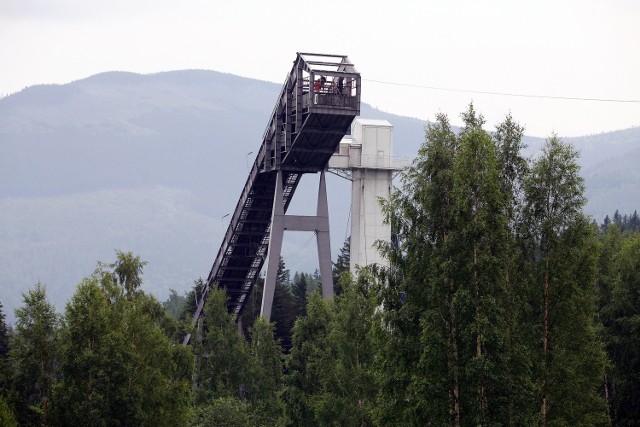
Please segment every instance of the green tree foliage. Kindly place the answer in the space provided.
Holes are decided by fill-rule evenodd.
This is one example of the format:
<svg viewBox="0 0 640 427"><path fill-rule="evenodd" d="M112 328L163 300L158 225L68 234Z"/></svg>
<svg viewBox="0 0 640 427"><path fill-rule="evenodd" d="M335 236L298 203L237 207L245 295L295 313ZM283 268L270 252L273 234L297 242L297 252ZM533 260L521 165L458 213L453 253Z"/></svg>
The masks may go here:
<svg viewBox="0 0 640 427"><path fill-rule="evenodd" d="M200 278L196 280L195 279L193 288L185 294L185 302L183 308L178 317L178 330L176 336L178 342L182 342L184 338L187 334L192 332L193 318L197 308L199 299L205 287L204 281Z"/></svg>
<svg viewBox="0 0 640 427"><path fill-rule="evenodd" d="M195 408L191 416L189 425L193 427L246 427L254 425L252 421L247 403L240 400L234 397L218 397L210 400L207 404Z"/></svg>
<svg viewBox="0 0 640 427"><path fill-rule="evenodd" d="M165 309L174 319L179 320L184 310L187 303L188 294L180 295L174 289L170 289L170 294L167 300L163 302L163 306Z"/></svg>
<svg viewBox="0 0 640 427"><path fill-rule="evenodd" d="M340 281L340 277L343 272L348 272L350 269L350 237L347 237L338 255L336 262L333 263L332 270L332 275L334 287L334 291L335 295L339 295L342 291Z"/></svg>
<svg viewBox="0 0 640 427"><path fill-rule="evenodd" d="M108 265L113 271L114 276L116 277L121 289L122 293L130 299L133 298L138 291L142 283L142 277L143 269L147 262L141 260L139 256L135 256L130 252L116 251L116 261L112 264Z"/></svg>
<svg viewBox="0 0 640 427"><path fill-rule="evenodd" d="M45 287L39 283L34 288L23 295L23 305L16 310L16 324L15 331L10 341L10 357L14 388L16 415L20 425L47 425L51 423L51 406L52 390L55 377L55 370L57 346L57 335L59 320L52 304L47 301Z"/></svg>
<svg viewBox="0 0 640 427"><path fill-rule="evenodd" d="M196 364L195 378L197 387L196 400L197 404L203 404L213 399L224 397L241 397L241 391L248 379L247 367L250 359L247 346L243 338L238 332L238 326L234 315L227 312L226 305L226 295L223 289L214 288L209 290L209 294L205 305L204 314L197 326L198 330L192 335L191 344L197 357Z"/></svg>
<svg viewBox="0 0 640 427"><path fill-rule="evenodd" d="M314 292L309 300L306 317L299 318L295 323L293 331L292 348L286 360L286 366L288 374L285 378L285 383L282 398L284 406L284 423L288 426L317 426L312 399L320 387L319 379L323 370L328 369L325 362L332 361L331 351L328 345L329 324L333 316L332 302L323 300L319 292Z"/></svg>
<svg viewBox="0 0 640 427"><path fill-rule="evenodd" d="M193 425L233 425L236 421L242 425L271 426L276 424L282 413L282 409L278 394L282 384L283 366L283 356L279 341L275 337L275 325L259 317L251 328L250 345L245 341L244 334L239 333L235 315L228 313L226 306L226 294L224 289L210 289L205 308L205 316L199 321L198 330L193 336L191 342L197 356L196 365L196 407ZM215 411L221 411L230 415L230 424L218 424L224 422Z"/></svg>
<svg viewBox="0 0 640 427"><path fill-rule="evenodd" d="M10 380L9 355L9 333L5 319L6 319L2 304L0 301L0 396L7 395L10 389Z"/></svg>
<svg viewBox="0 0 640 427"><path fill-rule="evenodd" d="M290 272L286 268L284 260L280 257L278 270L271 315L271 320L275 325L276 338L280 340L284 349L287 350L291 348L292 331L296 316L296 310L294 297L292 293L290 278Z"/></svg>
<svg viewBox="0 0 640 427"><path fill-rule="evenodd" d="M592 228L581 212L584 201L584 186L576 161L577 155L571 146L565 145L555 135L547 140L542 155L534 163L525 184L530 246L528 250L533 270L531 299L534 309L532 320L542 348L534 348L537 383L539 384L540 420L542 424L593 425L605 423L602 398L598 395L598 386L604 374L605 359L601 345L597 338L595 319L595 287L597 260L597 251Z"/></svg>
<svg viewBox="0 0 640 427"><path fill-rule="evenodd" d="M524 128L514 121L510 113L508 114L504 121L496 126L496 131L492 136L495 145L497 165L499 172L501 194L503 198L503 207L505 211L506 218L512 230L517 230L518 226L522 221L523 188L524 180L528 173L529 167L527 160L523 157L522 152L526 147L522 140L524 133Z"/></svg>
<svg viewBox="0 0 640 427"><path fill-rule="evenodd" d="M308 299L308 281L306 273L295 273L292 285L292 290L294 305L294 311L296 318L302 316L306 315L306 307Z"/></svg>
<svg viewBox="0 0 640 427"><path fill-rule="evenodd" d="M250 381L245 385L250 402L255 426L275 426L282 415L283 409L278 394L282 386L283 368L283 353L278 340L275 339L275 328L273 323L266 322L263 318L259 318L254 325L251 337L251 345L249 350L252 361L246 369L252 369Z"/></svg>
<svg viewBox="0 0 640 427"><path fill-rule="evenodd" d="M454 215L450 238L446 245L452 252L451 261L455 269L449 276L457 285L452 297L456 302L454 313L459 329L459 368L462 374L460 394L471 398L466 405L465 417L480 425L488 424L490 420L505 419L497 412L501 405L492 399L494 384L502 384L505 362L502 358L505 328L503 309L504 290L503 285L504 258L507 229L503 206L504 199L500 190L500 179L493 143L488 134L478 127L483 121L473 117L470 110L464 117L469 123L459 140L459 146L453 169L453 194Z"/></svg>
<svg viewBox="0 0 640 427"><path fill-rule="evenodd" d="M57 418L62 424L101 425L182 425L188 407L192 357L189 349L172 343L164 326L166 313L162 306L152 297L139 290L142 262L136 257L118 252L118 262L108 265L114 270L106 271L102 267L81 283L72 299L67 305L62 336L60 364L61 381L56 388L56 406Z"/></svg>
<svg viewBox="0 0 640 427"><path fill-rule="evenodd" d="M603 239L603 247L601 259L602 270L600 278L601 301L600 316L604 326L607 352L612 365L608 372L605 384L613 425L633 425L640 420L640 405L637 398L640 391L640 316L638 308L640 304L640 234L634 232L623 239L618 223L610 225Z"/></svg>
<svg viewBox="0 0 640 427"><path fill-rule="evenodd" d="M636 209L631 215L627 214L621 215L617 209L613 217L613 221L610 220L608 214L605 218L603 223L600 227L601 231L606 232L609 225L612 222L618 226L621 232L640 232L640 216Z"/></svg>
<svg viewBox="0 0 640 427"><path fill-rule="evenodd" d="M521 152L526 148L522 140L524 128L514 121L510 113L503 122L496 125L496 131L492 136L495 146L497 163L500 179L500 188L504 219L507 224L507 232L503 234L501 261L503 269L500 307L504 321L502 349L501 353L504 370L499 381L493 383L498 395L506 396L505 400L500 402L502 411L499 415L511 425L532 423L535 416L531 409L535 406L535 387L532 374L529 341L532 336L528 320L530 309L527 296L528 280L525 257L523 252L522 235L525 229L524 198L524 180L528 177L530 165Z"/></svg>
<svg viewBox="0 0 640 427"><path fill-rule="evenodd" d="M7 427L17 427L17 422L15 417L9 405L1 393L0 396L0 426Z"/></svg>
<svg viewBox="0 0 640 427"><path fill-rule="evenodd" d="M5 319L6 319L2 304L0 301L0 425L11 427L17 426L17 422L6 398L12 390L11 385L11 372L9 362L9 333Z"/></svg>
<svg viewBox="0 0 640 427"><path fill-rule="evenodd" d="M9 335L7 326L6 321L6 317L4 312L2 303L0 301L0 359L4 359L8 357L9 349Z"/></svg>
<svg viewBox="0 0 640 427"><path fill-rule="evenodd" d="M445 116L440 115L427 129L425 142L412 166L405 172L401 189L384 208L388 218L396 224L398 243L381 246L392 267L380 270L378 277L388 285L380 290L381 321L373 330L379 355L374 362L380 393L373 413L379 425L485 425L494 424L527 425L536 423L566 425L596 425L604 421L604 408L597 389L605 361L594 320L597 249L589 223L581 215L584 190L573 151L556 138L551 138L542 156L530 166L521 154L523 129L508 115L492 137L482 129L485 120L470 106L462 116L465 125L459 135L454 135Z"/></svg>
<svg viewBox="0 0 640 427"><path fill-rule="evenodd" d="M314 292L309 302L307 315L298 319L294 327L293 346L287 360L287 374L285 378L285 388L282 394L285 411L285 425L323 426L338 425L372 425L373 420L371 414L376 395L376 386L372 367L375 350L371 334L372 326L376 320L374 316L376 300L371 290L373 278L363 272L358 283L352 283L349 274L343 274L341 281L343 293L332 300L324 301L318 292Z"/></svg>
<svg viewBox="0 0 640 427"><path fill-rule="evenodd" d="M364 426L372 424L371 411L375 404L376 389L372 366L375 351L371 335L372 325L375 321L374 314L376 302L370 289L374 280L363 271L357 283L351 283L349 275L343 275L341 280L342 294L335 298L334 311L329 328L327 340L331 353L324 353L325 356L331 354L330 358L315 360L321 367L318 380L318 389L311 398L317 424L323 426L343 425L348 426Z"/></svg>
<svg viewBox="0 0 640 427"><path fill-rule="evenodd" d="M252 329L255 322L260 315L264 285L264 278L258 277L251 293L248 297L243 310L240 315L241 323L242 321L243 332L246 337L250 337L250 332Z"/></svg>
<svg viewBox="0 0 640 427"><path fill-rule="evenodd" d="M383 310L375 335L380 357L376 357L375 364L379 386L378 404L374 412L378 424L391 426L437 424L447 424L459 419L460 405L459 340L453 298L457 285L451 278L451 255L447 247L454 220L454 163L458 142L446 116L438 115L435 122L428 124L425 141L412 165L404 174L401 191L394 193L390 204L384 207L387 215L397 225L397 244L382 247L393 268L381 272L381 281L388 283L381 291Z"/></svg>
<svg viewBox="0 0 640 427"><path fill-rule="evenodd" d="M288 350L291 345L291 336L293 325L300 309L297 303L299 296L294 296L295 288L295 283L291 283L291 277L290 272L286 267L285 261L280 256L278 268L271 315L271 320L276 326L276 336L281 342L284 348ZM252 292L249 296L246 303L241 316L243 331L246 337L250 339L250 333L256 320L260 315L264 282L264 278L259 278L256 283Z"/></svg>

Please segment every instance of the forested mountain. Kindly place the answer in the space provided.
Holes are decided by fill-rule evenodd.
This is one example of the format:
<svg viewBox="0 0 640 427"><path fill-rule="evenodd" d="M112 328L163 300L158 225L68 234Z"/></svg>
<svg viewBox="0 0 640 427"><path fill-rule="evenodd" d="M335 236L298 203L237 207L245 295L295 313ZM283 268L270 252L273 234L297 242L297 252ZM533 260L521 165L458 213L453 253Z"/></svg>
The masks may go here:
<svg viewBox="0 0 640 427"><path fill-rule="evenodd" d="M145 288L164 300L170 287L182 291L190 287L195 279L208 273L226 224L225 215L232 212L260 142L280 85L209 71L190 70L144 75L121 72L104 73L64 85L38 85L0 99L0 294L10 322L22 292L40 282L47 286L54 304L60 311L81 279L91 273L96 261L112 259L115 249L134 252L150 263L145 270ZM589 201L585 211L600 220L611 211L633 212L638 196L637 165L640 158L640 127L629 130L567 140L584 153L583 161ZM395 155L414 156L424 139L424 123L416 119L387 114L363 104L362 117L388 119L394 126ZM331 175L328 180L334 254L343 244L349 213L349 184ZM314 242L303 234L286 237L284 250L297 255L286 262L292 271L315 269ZM304 189L315 185L314 177L305 177L290 209L296 210L315 203ZM542 144L542 138L525 138L532 156Z"/></svg>
<svg viewBox="0 0 640 427"><path fill-rule="evenodd" d="M353 276L348 272L349 249L346 241L334 265L333 280L338 282L335 298L324 299L317 291L317 275L293 274L280 259L272 324L257 317L259 296L252 296L239 324L226 307L225 290L212 288L197 328L190 321L203 281L197 281L188 295L173 293L163 305L144 289L142 274L148 263L130 251L116 251L114 262L97 262L95 271L81 279L62 311L55 308L44 285L30 285L15 313L15 325L7 325L0 300L0 425L41 425L302 426L542 425L617 426L636 425L640 417L637 395L639 386L640 220L637 212L615 212L598 225L584 213L585 187L575 148L553 134L532 158L523 151L523 129L509 114L490 134L472 102L461 116L465 127L453 130L448 117L440 113L427 128L414 163L399 176L399 190L382 207L393 224L395 239L378 247L390 264L368 266ZM193 337L189 346L179 345L187 332ZM129 207L117 205L128 219ZM132 224L122 236L137 232Z"/></svg>

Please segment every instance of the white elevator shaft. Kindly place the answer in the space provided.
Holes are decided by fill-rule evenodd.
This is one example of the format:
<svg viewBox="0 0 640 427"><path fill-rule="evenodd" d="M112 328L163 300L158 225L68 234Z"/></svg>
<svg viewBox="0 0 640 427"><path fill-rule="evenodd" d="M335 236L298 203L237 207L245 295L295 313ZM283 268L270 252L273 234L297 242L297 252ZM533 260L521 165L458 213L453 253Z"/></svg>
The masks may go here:
<svg viewBox="0 0 640 427"><path fill-rule="evenodd" d="M329 162L329 168L346 170L350 172L352 183L350 269L354 275L357 267L372 264L387 265L386 261L375 247L375 241L389 241L391 237L391 229L389 224L385 224L380 205L380 199L389 200L391 195L393 174L408 165L408 159L393 157L393 127L388 121L357 118L352 125L351 138L343 138L338 151Z"/></svg>

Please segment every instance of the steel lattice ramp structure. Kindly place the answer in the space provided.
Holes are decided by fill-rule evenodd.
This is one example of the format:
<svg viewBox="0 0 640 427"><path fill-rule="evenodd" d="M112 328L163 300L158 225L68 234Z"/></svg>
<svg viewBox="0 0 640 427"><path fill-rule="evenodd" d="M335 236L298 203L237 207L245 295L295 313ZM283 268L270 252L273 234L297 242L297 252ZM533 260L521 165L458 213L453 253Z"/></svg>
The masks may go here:
<svg viewBox="0 0 640 427"><path fill-rule="evenodd" d="M195 324L200 317L209 291L214 286L225 288L228 298L227 306L230 312L240 315L257 279L267 257L274 221L278 211L284 214L303 174L323 172L343 137L347 133L354 118L359 114L361 81L360 76L346 55L299 53L283 86L263 136L263 140L244 187L202 292L198 297L198 303L193 319ZM306 230L314 226L312 220L299 217L297 222ZM324 175L322 175L320 194L324 189ZM187 335L185 345L190 340Z"/></svg>

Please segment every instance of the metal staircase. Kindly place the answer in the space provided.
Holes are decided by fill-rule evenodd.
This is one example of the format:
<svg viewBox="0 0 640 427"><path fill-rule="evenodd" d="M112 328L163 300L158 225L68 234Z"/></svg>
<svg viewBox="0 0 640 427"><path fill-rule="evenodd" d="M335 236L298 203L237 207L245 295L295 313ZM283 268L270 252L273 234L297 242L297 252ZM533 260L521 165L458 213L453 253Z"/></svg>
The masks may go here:
<svg viewBox="0 0 640 427"><path fill-rule="evenodd" d="M268 253L276 187L282 188L282 202L286 211L302 175L306 173L317 173L325 170L330 158L349 129L354 118L359 114L360 102L360 75L345 55L298 53L292 69L283 86L263 137L262 144L250 172L202 292L198 297L198 305L193 317L194 325L200 317L209 291L213 286L225 288L228 298L228 309L239 316L255 284ZM282 181L281 185L276 186L276 181L280 175ZM188 343L191 337L187 336L183 342Z"/></svg>

